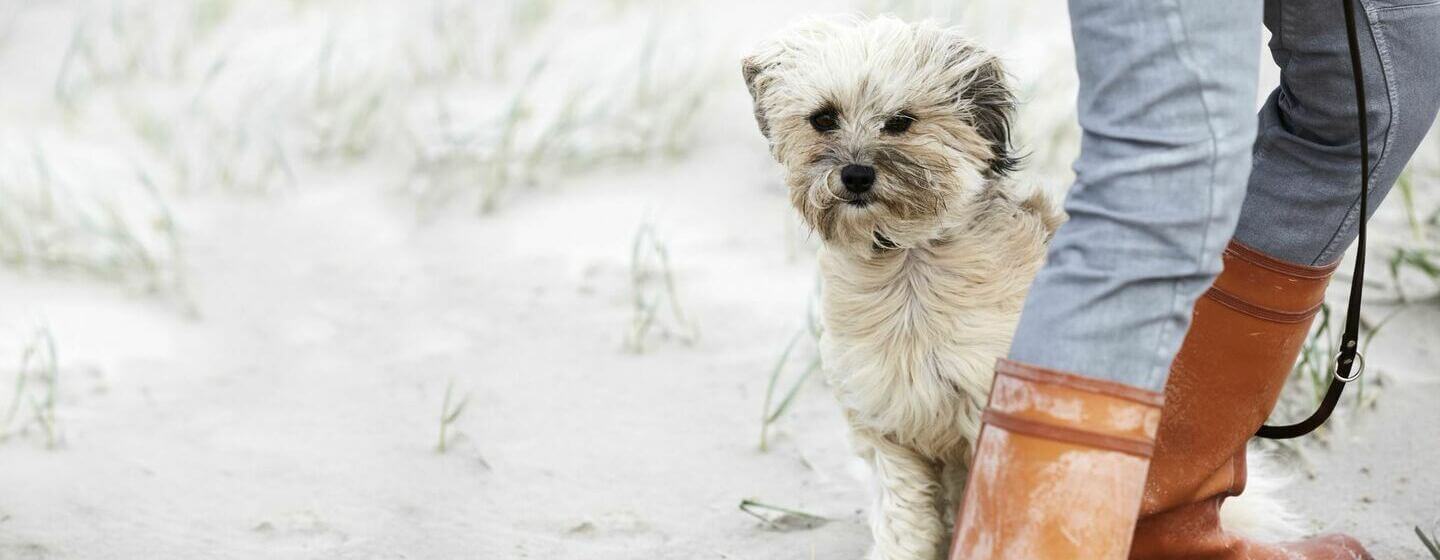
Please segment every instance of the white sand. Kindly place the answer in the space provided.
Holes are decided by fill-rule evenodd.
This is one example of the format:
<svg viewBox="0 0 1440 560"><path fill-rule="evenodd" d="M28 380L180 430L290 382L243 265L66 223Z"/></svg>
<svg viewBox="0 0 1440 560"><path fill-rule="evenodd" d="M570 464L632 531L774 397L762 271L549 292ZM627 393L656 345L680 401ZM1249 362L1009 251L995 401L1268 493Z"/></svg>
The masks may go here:
<svg viewBox="0 0 1440 560"><path fill-rule="evenodd" d="M1291 503L1293 509L1313 520L1308 529L1350 533L1365 541L1377 558L1420 558L1426 555L1412 529L1417 525L1433 535L1440 529L1440 482L1434 474L1440 457L1440 405L1440 370L1437 366L1437 327L1440 323L1440 308L1433 305L1409 307L1375 338L1368 353L1371 370L1385 376L1385 389L1374 407L1333 419L1328 426L1334 429L1328 449L1306 448L1306 464L1296 468L1297 480L1283 494ZM1332 287L1332 303L1342 304L1343 300ZM1375 311L1391 311L1377 304Z"/></svg>

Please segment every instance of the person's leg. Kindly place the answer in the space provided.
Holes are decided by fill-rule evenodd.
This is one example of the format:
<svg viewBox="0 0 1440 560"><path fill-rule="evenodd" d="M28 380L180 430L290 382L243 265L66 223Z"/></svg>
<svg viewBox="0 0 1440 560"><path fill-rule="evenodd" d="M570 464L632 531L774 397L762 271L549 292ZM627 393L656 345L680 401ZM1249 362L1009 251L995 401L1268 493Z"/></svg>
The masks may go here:
<svg viewBox="0 0 1440 560"><path fill-rule="evenodd" d="M1281 545L1260 544L1228 533L1219 524L1219 503L1245 490L1245 445L1272 410L1321 302L1331 272L1357 232L1359 186L1359 138L1350 61L1341 2L1334 0L1299 4L1269 0L1264 20L1272 32L1271 49L1282 70L1281 84L1261 110L1255 164L1235 243L1227 252L1225 270L1196 306L1195 318L1173 366L1132 553L1134 558L1369 558L1354 539L1335 535ZM1432 122L1440 96L1440 75L1434 62L1440 54L1440 4L1387 9L1360 0L1364 12L1356 14L1369 108L1373 211Z"/></svg>
<svg viewBox="0 0 1440 560"><path fill-rule="evenodd" d="M1191 305L1220 269L1219 255L1232 232L1244 192L1253 139L1261 5L1251 0L1070 0L1070 12L1080 78L1079 113L1084 133L1076 181L1066 205L1072 219L1059 229L1029 297L1008 359L999 363L956 529L951 558L1124 558L1128 553L1159 417L1159 392L1189 320Z"/></svg>
<svg viewBox="0 0 1440 560"><path fill-rule="evenodd" d="M1271 256L1300 265L1322 265L1338 261L1356 236L1360 182L1358 133L1349 55L1339 1L1297 3L1272 1L1266 3L1266 22L1272 33L1270 48L1282 71L1281 82L1261 108L1259 131L1254 150L1255 165L1234 239ZM1370 213L1378 207L1434 121L1440 102L1440 4L1426 1L1357 0L1363 12L1357 15L1367 95L1371 161Z"/></svg>
<svg viewBox="0 0 1440 560"><path fill-rule="evenodd" d="M1255 131L1254 108L1259 59L1261 3L1252 1L1074 1L1070 3L1080 85L1078 107L1083 134L1076 181L1065 204L1070 220L1058 231L1025 305L1009 356L1012 360L1156 390L1162 389L1174 356L1188 327L1192 305L1220 271L1220 255L1232 234L1243 198Z"/></svg>

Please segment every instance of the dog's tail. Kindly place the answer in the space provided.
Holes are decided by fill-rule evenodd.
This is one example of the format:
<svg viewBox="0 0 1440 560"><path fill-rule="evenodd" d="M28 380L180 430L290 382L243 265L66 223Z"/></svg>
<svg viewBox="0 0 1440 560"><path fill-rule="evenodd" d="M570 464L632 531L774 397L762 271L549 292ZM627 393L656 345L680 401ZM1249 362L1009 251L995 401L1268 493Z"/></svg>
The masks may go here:
<svg viewBox="0 0 1440 560"><path fill-rule="evenodd" d="M1278 495L1291 481L1277 458L1270 454L1251 449L1247 457L1248 476L1245 491L1239 496L1225 500L1220 513L1222 526L1225 530L1246 538L1262 542L1276 542L1292 540L1303 536L1302 518L1291 511Z"/></svg>

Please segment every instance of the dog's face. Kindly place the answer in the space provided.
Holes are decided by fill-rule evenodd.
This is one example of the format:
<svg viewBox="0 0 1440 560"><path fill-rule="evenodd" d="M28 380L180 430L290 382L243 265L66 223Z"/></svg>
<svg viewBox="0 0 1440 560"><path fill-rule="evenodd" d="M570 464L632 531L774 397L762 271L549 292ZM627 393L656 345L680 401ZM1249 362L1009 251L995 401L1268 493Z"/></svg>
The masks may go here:
<svg viewBox="0 0 1440 560"><path fill-rule="evenodd" d="M987 183L1013 170L1017 162L1008 139L1014 99L997 60L954 32L928 23L908 24L892 18L867 19L835 18L806 22L765 45L743 62L743 74L754 101L755 115L761 131L770 142L772 154L784 167L793 205L829 245L869 250L872 245L908 247L932 239L941 228L965 217L956 215Z"/></svg>

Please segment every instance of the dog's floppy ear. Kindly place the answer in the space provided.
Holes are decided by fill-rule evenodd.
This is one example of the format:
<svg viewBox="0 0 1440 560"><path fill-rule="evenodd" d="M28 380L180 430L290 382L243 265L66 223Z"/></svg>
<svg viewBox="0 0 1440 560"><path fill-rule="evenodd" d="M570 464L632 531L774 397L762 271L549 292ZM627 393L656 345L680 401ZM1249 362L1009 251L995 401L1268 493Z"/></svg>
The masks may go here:
<svg viewBox="0 0 1440 560"><path fill-rule="evenodd" d="M753 111L760 131L767 140L771 140L770 127L766 117L762 101L765 89L769 84L771 78L762 75L767 67L761 60L760 55L752 55L742 60L742 74L753 101Z"/></svg>
<svg viewBox="0 0 1440 560"><path fill-rule="evenodd" d="M999 59L971 45L965 44L957 48L955 63L973 68L957 82L959 105L963 108L970 123L990 145L993 156L988 163L988 174L993 177L1005 176L1019 168L1024 157L1017 153L1011 139L1011 134L1016 98L1008 83L1007 76Z"/></svg>

